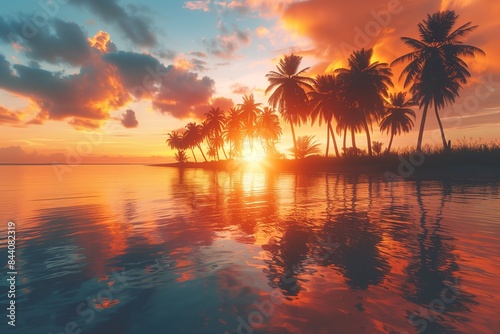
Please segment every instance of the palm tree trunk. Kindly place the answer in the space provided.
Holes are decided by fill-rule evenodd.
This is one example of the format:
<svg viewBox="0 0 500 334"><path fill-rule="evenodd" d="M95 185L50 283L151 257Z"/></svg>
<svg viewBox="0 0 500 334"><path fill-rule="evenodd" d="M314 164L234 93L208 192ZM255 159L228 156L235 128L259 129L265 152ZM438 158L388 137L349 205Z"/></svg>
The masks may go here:
<svg viewBox="0 0 500 334"><path fill-rule="evenodd" d="M393 140L394 136L394 131L391 131L391 137L388 145L387 152L385 153L389 154Z"/></svg>
<svg viewBox="0 0 500 334"><path fill-rule="evenodd" d="M197 163L197 161L192 145L190 148L192 152L193 157L196 163Z"/></svg>
<svg viewBox="0 0 500 334"><path fill-rule="evenodd" d="M294 158L297 159L297 149L295 133L294 129L293 122L294 121L290 120L291 129L293 141L294 149Z"/></svg>
<svg viewBox="0 0 500 334"><path fill-rule="evenodd" d="M352 146L354 150L354 152L357 156L357 149L355 139L355 133L354 129L351 129L351 134Z"/></svg>
<svg viewBox="0 0 500 334"><path fill-rule="evenodd" d="M226 151L225 153L224 145L221 146L221 147L224 154L226 161L228 159L227 156Z"/></svg>
<svg viewBox="0 0 500 334"><path fill-rule="evenodd" d="M329 127L331 135L333 142L336 155L337 159L340 156L339 153L335 137L331 123L330 121Z"/></svg>
<svg viewBox="0 0 500 334"><path fill-rule="evenodd" d="M424 110L422 115L422 119L419 131L418 139L417 144L417 151L421 151L422 142L423 138L423 134L425 125L426 116L428 108L428 103L426 103L424 107Z"/></svg>
<svg viewBox="0 0 500 334"><path fill-rule="evenodd" d="M368 153L371 158L372 155L372 151L371 138L370 133L367 122L366 123L366 119L364 122L364 125L367 137Z"/></svg>
<svg viewBox="0 0 500 334"><path fill-rule="evenodd" d="M343 148L343 153L346 154L346 144L347 128L347 124L344 128L344 133Z"/></svg>
<svg viewBox="0 0 500 334"><path fill-rule="evenodd" d="M207 162L207 160L201 147L200 144L197 144L197 146L199 149L203 157L205 162Z"/></svg>
<svg viewBox="0 0 500 334"><path fill-rule="evenodd" d="M328 157L329 152L330 136L329 128L328 126L330 122L328 122L327 127L327 141L326 150L325 157Z"/></svg>
<svg viewBox="0 0 500 334"><path fill-rule="evenodd" d="M439 126L443 143L444 150L446 151L449 149L445 136L444 131L440 118L437 106L434 104L435 113Z"/></svg>

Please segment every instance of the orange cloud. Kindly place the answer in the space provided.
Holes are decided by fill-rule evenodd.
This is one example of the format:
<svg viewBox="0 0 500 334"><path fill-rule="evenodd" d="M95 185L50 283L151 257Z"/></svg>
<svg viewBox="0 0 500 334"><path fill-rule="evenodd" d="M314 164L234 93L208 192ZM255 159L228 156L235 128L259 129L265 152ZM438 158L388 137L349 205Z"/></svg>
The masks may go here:
<svg viewBox="0 0 500 334"><path fill-rule="evenodd" d="M112 41L111 40L110 35L106 32L99 30L93 38L88 38L88 39L90 46L104 53L112 52L116 51L116 47Z"/></svg>
<svg viewBox="0 0 500 334"><path fill-rule="evenodd" d="M22 121L21 114L18 112L11 111L1 106L0 107L0 125L3 124L19 125Z"/></svg>
<svg viewBox="0 0 500 334"><path fill-rule="evenodd" d="M206 0L202 1L189 1L185 2L184 7L184 8L192 10L201 10L207 12L210 10L210 0Z"/></svg>

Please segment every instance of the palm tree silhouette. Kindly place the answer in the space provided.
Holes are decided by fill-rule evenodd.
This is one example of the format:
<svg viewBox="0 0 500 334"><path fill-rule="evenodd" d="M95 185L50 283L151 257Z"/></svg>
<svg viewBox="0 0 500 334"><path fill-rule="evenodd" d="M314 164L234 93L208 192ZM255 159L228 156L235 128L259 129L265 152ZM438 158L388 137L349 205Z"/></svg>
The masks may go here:
<svg viewBox="0 0 500 334"><path fill-rule="evenodd" d="M176 131L171 132L167 134L168 137L166 141L167 145L172 149L174 149L178 151L175 155L175 159L181 163L186 162L187 162L187 156L186 156L184 151L187 147L185 137L180 132Z"/></svg>
<svg viewBox="0 0 500 334"><path fill-rule="evenodd" d="M448 10L429 15L418 25L420 40L408 37L400 38L413 51L394 60L392 64L405 62L409 62L401 74L400 78L406 76L404 87L411 85L410 90L413 95L413 99L418 102L420 108L424 107L417 143L417 150L421 150L426 117L428 108L433 105L439 126L444 148L448 148L442 124L439 115L439 110L449 103L453 103L459 95L459 89L465 84L470 76L466 62L461 58L474 57L476 52L485 55L482 50L474 46L462 44L461 39L478 27L469 22L452 31L459 16L452 10Z"/></svg>
<svg viewBox="0 0 500 334"><path fill-rule="evenodd" d="M215 134L209 137L209 145L211 149L215 150L217 158L217 160L220 160L219 154L219 150L222 148L224 154L227 160L227 156L224 150L224 141L223 136L219 133L215 133Z"/></svg>
<svg viewBox="0 0 500 334"><path fill-rule="evenodd" d="M313 143L314 135L310 136L299 136L297 139L297 143L295 148L290 149L290 151L295 151L296 153L296 158L298 159L302 159L313 154L317 154L320 153L319 146L319 142L318 144L316 140Z"/></svg>
<svg viewBox="0 0 500 334"><path fill-rule="evenodd" d="M406 96L406 92L397 92L399 93L389 95L389 104L383 117L380 123L380 128L381 132L386 132L391 134L390 140L388 146L386 153L389 153L393 140L394 135L399 135L402 133L408 133L414 125L412 118L416 119L416 114L410 107L415 105L413 101L409 101L405 100Z"/></svg>
<svg viewBox="0 0 500 334"><path fill-rule="evenodd" d="M384 110L384 97L388 97L388 87L393 85L391 80L392 72L386 63L375 62L371 63L371 59L373 55L373 49L362 49L352 53L348 60L348 69L342 68L335 70L345 83L345 96L354 107L354 111L363 115L360 119L362 128L364 129L367 135L367 140L368 152L371 157L372 154L370 130L373 121L378 122Z"/></svg>
<svg viewBox="0 0 500 334"><path fill-rule="evenodd" d="M212 107L205 115L206 121L206 126L208 135L208 139L211 147L216 150L218 161L219 157L218 151L222 148L224 155L227 159L226 153L224 149L224 141L222 135L223 130L225 127L226 120L224 112L218 107L216 108Z"/></svg>
<svg viewBox="0 0 500 334"><path fill-rule="evenodd" d="M229 143L230 147L230 157L238 157L241 155L243 138L242 134L243 124L241 116L240 111L234 108L231 108L228 113L226 120L226 126L225 130L224 135L225 140Z"/></svg>
<svg viewBox="0 0 500 334"><path fill-rule="evenodd" d="M256 126L256 135L266 143L262 145L267 155L268 155L275 150L275 144L279 139L282 133L282 129L279 123L279 118L274 109L267 107L265 107L262 112L258 116Z"/></svg>
<svg viewBox="0 0 500 334"><path fill-rule="evenodd" d="M195 156L193 148L198 147L205 161L207 161L207 160L201 148L200 143L202 139L200 126L195 123L197 122L191 122L186 125L186 130L184 134L184 138L186 142L187 147L191 149L194 160L197 162L196 156Z"/></svg>
<svg viewBox="0 0 500 334"><path fill-rule="evenodd" d="M270 84L267 88L265 93L273 92L269 98L269 103L273 109L277 107L283 118L286 122L290 123L293 138L294 150L297 144L295 134L294 125L299 125L303 122L306 122L308 117L307 106L307 96L306 91L312 91L313 87L311 85L314 79L301 75L310 68L309 67L299 70L302 57L292 54L282 57L277 66L277 71L270 71L266 76Z"/></svg>
<svg viewBox="0 0 500 334"><path fill-rule="evenodd" d="M318 118L320 127L323 120L327 123L327 142L325 156L328 157L330 140L330 135L331 135L335 151L337 157L339 157L339 153L335 137L332 126L332 122L334 119L339 120L343 107L343 100L342 81L335 76L330 74L328 75L320 75L316 76L313 86L314 90L307 93L310 99L309 101L311 105L311 120L313 125Z"/></svg>
<svg viewBox="0 0 500 334"><path fill-rule="evenodd" d="M253 152L253 142L256 132L255 124L256 126L257 116L263 111L259 108L263 103L256 103L254 99L254 95L250 94L249 96L245 95L243 97L243 103L237 105L240 111L240 115L243 123L243 131L245 136L249 141L251 151Z"/></svg>

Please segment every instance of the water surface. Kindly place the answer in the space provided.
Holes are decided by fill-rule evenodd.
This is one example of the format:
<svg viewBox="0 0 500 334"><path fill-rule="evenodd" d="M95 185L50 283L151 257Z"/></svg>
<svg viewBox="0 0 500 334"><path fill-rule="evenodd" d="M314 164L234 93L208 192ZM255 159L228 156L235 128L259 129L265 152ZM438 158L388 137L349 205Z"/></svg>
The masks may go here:
<svg viewBox="0 0 500 334"><path fill-rule="evenodd" d="M7 261L5 232L8 220L17 223L17 319L15 333L163 333L500 333L498 311L500 304L500 206L499 183L494 180L448 178L444 179L423 178L386 183L382 176L320 173L308 174L274 173L253 169L234 173L141 166L76 166L59 181L51 166L1 166L0 171L0 203L1 261ZM0 300L7 299L4 267L1 279ZM2 307L2 326L7 327Z"/></svg>

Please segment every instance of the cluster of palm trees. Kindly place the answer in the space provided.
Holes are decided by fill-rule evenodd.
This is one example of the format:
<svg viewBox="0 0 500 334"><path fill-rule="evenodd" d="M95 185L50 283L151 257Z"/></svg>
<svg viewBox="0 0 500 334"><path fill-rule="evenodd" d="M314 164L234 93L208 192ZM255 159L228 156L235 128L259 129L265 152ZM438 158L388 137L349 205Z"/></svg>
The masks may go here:
<svg viewBox="0 0 500 334"><path fill-rule="evenodd" d="M262 104L255 101L254 94L243 96L243 103L239 104L234 108L229 109L227 114L219 108L212 107L205 115L205 119L199 124L192 122L187 124L183 132L179 131L173 131L168 134L167 143L171 148L177 150L175 157L180 163L188 160L184 150L190 149L196 163L197 161L193 148L198 148L202 155L204 160L208 161L201 147L202 142L208 143L207 157L219 160L221 149L224 157L228 158L225 148L225 144L229 144L229 158L241 158L245 149L249 150L249 154L253 154L255 141L259 142L267 157L273 157L278 153L275 146L281 135L282 130L279 124L279 117L274 109L267 107L261 108Z"/></svg>
<svg viewBox="0 0 500 334"><path fill-rule="evenodd" d="M357 152L355 134L361 132L366 132L368 155L372 155L371 135L374 123L379 125L381 131L391 134L386 153L390 150L394 136L411 130L416 114L411 108L417 106L423 109L416 150L421 150L424 129L428 108L433 107L439 125L444 148L449 149L439 115L439 110L454 102L470 75L464 57L474 57L475 53L485 54L479 48L463 44L461 39L477 28L469 22L453 30L458 17L454 11L448 10L428 15L418 26L420 39L405 37L400 38L412 51L398 58L390 64L408 63L401 74L400 79L404 78L404 88L410 87L411 99L407 98L407 92L388 93L393 85L391 67L386 63L372 61L374 49L362 49L353 52L349 58L347 68L340 68L330 73L311 78L304 74L309 68L299 69L302 57L292 54L284 56L279 62L276 71L269 72L266 76L269 82L266 94L270 93L269 102L270 108L259 109L261 104L254 102L253 95L244 97L244 102L235 109L230 110L227 118L221 110L212 110L208 112L203 126L191 125L202 135L194 136L198 140L186 140L185 148L200 147L201 138L208 138L209 150L218 157L219 148L224 149L224 139L230 144L232 157L237 157L241 152L241 145L246 139L253 148L254 137L262 138L267 152L275 150L274 145L282 132L274 109L278 110L283 120L290 124L293 141L293 153L298 159L298 146L294 128L308 122L326 124L327 139L325 156L329 155L330 141L333 145L336 156L340 156L335 133L343 138L343 154L350 152L346 146L347 133L351 134L352 151ZM178 133L171 133L168 141L172 148L176 147ZM189 125L184 136L190 136Z"/></svg>

